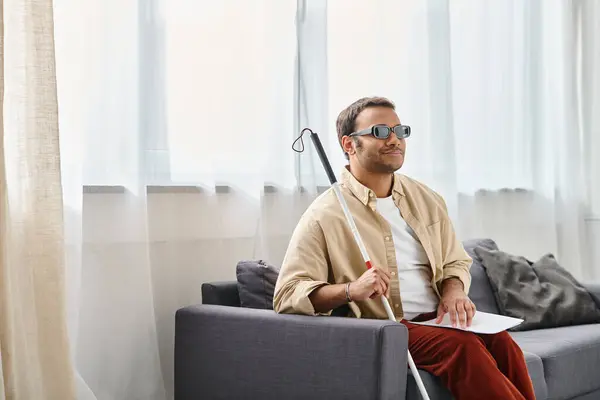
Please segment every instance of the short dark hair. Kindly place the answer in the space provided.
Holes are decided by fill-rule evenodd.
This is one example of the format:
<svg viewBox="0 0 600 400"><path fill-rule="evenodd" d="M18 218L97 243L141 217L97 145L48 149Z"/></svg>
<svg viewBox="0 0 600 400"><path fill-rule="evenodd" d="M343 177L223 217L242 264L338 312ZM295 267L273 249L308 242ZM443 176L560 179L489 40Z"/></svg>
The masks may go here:
<svg viewBox="0 0 600 400"><path fill-rule="evenodd" d="M340 112L336 122L336 128L338 137L338 141L341 147L342 145L342 137L349 135L355 131L356 127L356 119L361 112L367 108L372 107L387 107L395 110L395 103L384 97L365 97L356 101ZM345 153L346 159L349 156Z"/></svg>

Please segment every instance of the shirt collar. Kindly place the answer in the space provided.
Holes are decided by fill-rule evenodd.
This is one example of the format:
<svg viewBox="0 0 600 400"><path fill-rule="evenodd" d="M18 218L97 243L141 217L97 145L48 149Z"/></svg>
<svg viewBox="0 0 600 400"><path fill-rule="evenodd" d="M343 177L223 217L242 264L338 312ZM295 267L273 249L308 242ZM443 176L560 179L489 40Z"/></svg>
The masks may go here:
<svg viewBox="0 0 600 400"><path fill-rule="evenodd" d="M372 190L360 183L352 174L349 170L349 166L345 165L342 171L341 178L341 183L349 189L363 204L368 205L370 198L375 198L376 196ZM393 194L405 196L401 180L401 176L398 174L394 174L394 181L392 190Z"/></svg>

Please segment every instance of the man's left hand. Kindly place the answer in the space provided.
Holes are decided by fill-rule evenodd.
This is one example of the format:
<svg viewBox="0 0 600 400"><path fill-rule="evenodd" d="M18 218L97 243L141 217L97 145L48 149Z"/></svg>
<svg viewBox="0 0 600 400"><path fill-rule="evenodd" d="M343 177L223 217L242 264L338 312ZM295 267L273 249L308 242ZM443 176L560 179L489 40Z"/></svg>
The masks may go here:
<svg viewBox="0 0 600 400"><path fill-rule="evenodd" d="M438 307L436 323L441 323L443 316L447 313L449 313L452 326L456 327L458 322L461 328L463 328L471 326L472 319L475 314L476 310L474 303L472 302L464 291L462 283L457 278L451 278L443 283L442 290L442 296Z"/></svg>

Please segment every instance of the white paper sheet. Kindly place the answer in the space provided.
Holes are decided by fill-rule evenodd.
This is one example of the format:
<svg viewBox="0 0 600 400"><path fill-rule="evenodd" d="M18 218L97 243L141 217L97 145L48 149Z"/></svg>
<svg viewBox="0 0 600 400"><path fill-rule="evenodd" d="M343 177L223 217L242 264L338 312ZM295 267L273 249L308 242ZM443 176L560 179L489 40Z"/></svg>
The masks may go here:
<svg viewBox="0 0 600 400"><path fill-rule="evenodd" d="M445 314L441 323L437 324L434 319L427 321L420 322L408 321L414 324L424 325L438 327L455 329L485 334L491 334L498 333L516 326L522 323L522 319L510 317L478 311L476 311L470 327L461 328L457 320L457 327L452 326L449 314Z"/></svg>

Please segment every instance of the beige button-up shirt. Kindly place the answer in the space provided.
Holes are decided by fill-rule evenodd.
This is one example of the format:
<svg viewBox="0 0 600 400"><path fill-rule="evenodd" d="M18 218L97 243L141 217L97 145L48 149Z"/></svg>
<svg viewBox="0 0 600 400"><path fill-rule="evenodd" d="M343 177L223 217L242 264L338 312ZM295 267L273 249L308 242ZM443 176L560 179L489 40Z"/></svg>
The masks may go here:
<svg viewBox="0 0 600 400"><path fill-rule="evenodd" d="M311 292L324 285L349 282L358 279L367 269L334 191L330 188L313 202L302 216L293 234L278 276L274 297L275 312L313 315L317 314L309 298ZM461 280L467 293L471 282L469 270L472 261L457 238L447 212L446 204L441 196L421 183L400 174L395 174L392 195L394 201L406 223L414 230L426 253L432 270L432 285L439 298L443 279L455 276ZM389 301L398 320L403 319L402 290L398 278L398 269L392 234L389 224L376 210L376 196L374 192L357 181L345 167L341 173L340 187L374 266L387 269L391 275ZM356 317L386 319L387 315L380 299L369 299L365 301L349 303L350 308Z"/></svg>

